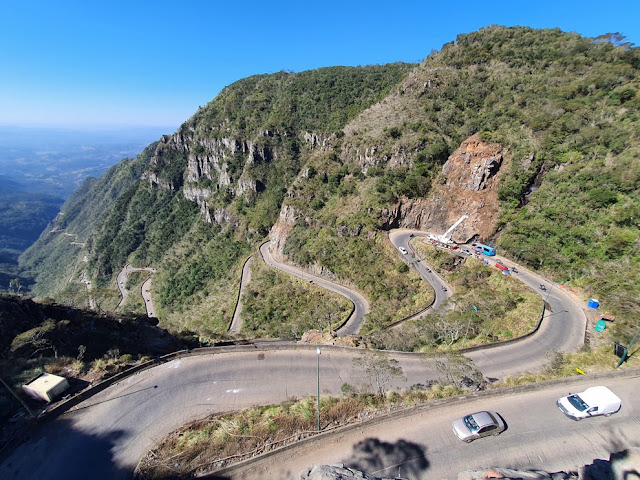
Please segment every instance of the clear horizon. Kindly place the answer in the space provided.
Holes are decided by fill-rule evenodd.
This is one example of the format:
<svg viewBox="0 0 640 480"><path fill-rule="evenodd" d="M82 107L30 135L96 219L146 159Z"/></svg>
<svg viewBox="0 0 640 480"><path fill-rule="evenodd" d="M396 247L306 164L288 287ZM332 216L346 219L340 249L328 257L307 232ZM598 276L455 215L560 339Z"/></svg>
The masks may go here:
<svg viewBox="0 0 640 480"><path fill-rule="evenodd" d="M0 54L4 72L0 77L0 125L88 130L149 127L172 131L210 101L226 86L247 76L284 70L301 71L337 65L363 65L396 62L421 62L433 49L439 50L459 34L474 31L492 24L538 28L558 28L588 37L619 31L630 43L640 42L640 2L624 0L607 9L595 1L561 2L544 0L536 3L535 8L502 1L484 3L461 1L454 3L410 1L396 7L380 1L360 2L326 2L312 8L290 1L220 5L210 1L196 0L179 7L173 2L165 1L128 3L118 0L102 5L76 1L65 2L65 9L58 4L37 0L29 2L14 2L4 6L0 42L4 47Z"/></svg>

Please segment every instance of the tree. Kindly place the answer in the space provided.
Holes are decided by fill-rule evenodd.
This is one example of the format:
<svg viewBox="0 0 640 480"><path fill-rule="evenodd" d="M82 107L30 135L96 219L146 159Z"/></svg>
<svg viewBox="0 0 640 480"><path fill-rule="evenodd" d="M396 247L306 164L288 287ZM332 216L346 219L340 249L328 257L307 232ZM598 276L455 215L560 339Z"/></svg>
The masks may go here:
<svg viewBox="0 0 640 480"><path fill-rule="evenodd" d="M444 361L436 361L436 369L440 377L439 380L441 384L445 384L452 385L460 389L467 387L474 387L477 389L484 389L487 383L482 374L473 363L470 359L457 352L449 354Z"/></svg>
<svg viewBox="0 0 640 480"><path fill-rule="evenodd" d="M9 289L10 293L13 293L14 289L18 295L23 287L21 283L19 278L15 278L10 280L9 285Z"/></svg>
<svg viewBox="0 0 640 480"><path fill-rule="evenodd" d="M388 386L393 379L401 379L407 381L402 369L397 360L389 358L388 355L380 351L366 351L363 355L353 359L353 367L364 372L364 376L371 384L375 385L376 394L383 395L386 391Z"/></svg>
<svg viewBox="0 0 640 480"><path fill-rule="evenodd" d="M46 320L42 325L23 332L16 336L12 341L10 349L13 354L20 354L20 352L30 353L30 357L41 351L52 349L56 350L50 338L51 333L55 330L56 326L55 322L52 320Z"/></svg>
<svg viewBox="0 0 640 480"><path fill-rule="evenodd" d="M443 312L438 315L436 320L431 326L435 338L438 343L443 343L449 346L453 345L464 333L468 326L468 322L453 315L447 315L448 312Z"/></svg>

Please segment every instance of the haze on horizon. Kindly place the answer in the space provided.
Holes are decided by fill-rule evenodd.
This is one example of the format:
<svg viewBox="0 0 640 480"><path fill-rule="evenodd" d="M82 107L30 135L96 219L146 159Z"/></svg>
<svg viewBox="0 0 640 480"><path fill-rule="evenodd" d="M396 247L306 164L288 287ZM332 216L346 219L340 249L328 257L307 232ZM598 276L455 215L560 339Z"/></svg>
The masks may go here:
<svg viewBox="0 0 640 480"><path fill-rule="evenodd" d="M167 1L129 3L119 0L104 5L73 1L57 4L37 0L29 2L11 2L4 5L0 38L3 73L0 77L0 125L84 128L143 126L157 126L162 133L169 133L217 95L222 88L246 76L283 70L300 71L328 66L379 64L398 61L418 62L457 36L492 24L529 26L535 28L558 28L592 37L611 32L620 32L631 43L640 42L640 28L637 22L640 5L636 0L623 0L611 6L590 0L563 2L544 0L532 6L504 1L484 3L461 1L455 3L412 1L393 7L382 1L337 2L333 0L312 7L292 1L227 4L198 0L183 5Z"/></svg>

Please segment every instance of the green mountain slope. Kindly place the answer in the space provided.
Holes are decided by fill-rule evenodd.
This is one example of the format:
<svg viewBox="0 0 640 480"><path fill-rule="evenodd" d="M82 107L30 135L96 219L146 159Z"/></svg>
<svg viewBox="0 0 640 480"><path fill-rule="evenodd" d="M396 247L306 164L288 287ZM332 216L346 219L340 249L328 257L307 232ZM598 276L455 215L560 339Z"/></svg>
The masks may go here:
<svg viewBox="0 0 640 480"><path fill-rule="evenodd" d="M398 226L440 229L472 204L475 227L468 227L465 235L496 244L503 252L560 281L572 281L620 316L618 337L628 335L638 308L640 180L639 142L640 52L614 34L594 39L556 30L492 27L460 36L416 66L401 64L359 68L336 67L307 72L253 76L231 85L180 127L174 135L164 137L137 161L141 173L99 208L85 194L81 211L105 212L87 228L88 274L102 287L113 288L114 276L127 263L154 266L158 271L153 282L157 311L165 325L206 334L223 334L233 312L242 262L268 234L288 261L357 287L369 297L372 309L363 330L370 333L421 307L427 289L406 268L388 242L384 230ZM453 166L474 149L496 152L501 157L487 170L488 194L471 191L466 198L452 198ZM35 293L52 295L69 278L69 258L42 250L43 243L24 256L24 264L40 273ZM256 319L271 318L268 311L255 312ZM287 298L282 299L278 311L286 311Z"/></svg>
<svg viewBox="0 0 640 480"><path fill-rule="evenodd" d="M261 75L242 80L228 87L206 107L202 108L173 135L163 137L145 158L135 159L145 170L129 190L121 189L117 197L100 203L109 206L88 239L88 272L100 288L110 288L115 276L126 263L155 266L159 272L153 282L160 314L170 325L174 317L180 328L188 326L203 332L224 333L233 310L239 270L248 253L260 243L276 220L285 194L311 152L306 143L337 135L348 120L383 97L414 65L393 64L384 66L328 68L310 72ZM41 295L52 295L63 276L60 270L50 275L42 270L36 292ZM69 265L68 260L43 251L41 243L25 255L24 266L35 266L43 257L51 258L56 265ZM86 205L76 204L82 212L93 209L94 195L79 193L77 198L87 200ZM212 296L217 298L204 312L184 312L196 307ZM193 322L188 319L201 315Z"/></svg>
<svg viewBox="0 0 640 480"><path fill-rule="evenodd" d="M110 169L99 179L88 178L61 207L61 212L53 223L41 234L39 238L20 258L20 266L23 272L37 280L32 290L34 294L43 297L55 297L66 288L70 279L78 280L82 270L82 257L88 252L87 246L91 241L91 235L99 218L113 203L119 197L137 182L155 145L150 145L137 159L125 159Z"/></svg>
<svg viewBox="0 0 640 480"><path fill-rule="evenodd" d="M462 36L425 60L380 104L366 111L348 125L334 150L341 153L339 157L326 156L312 165L315 176L297 181L285 205L295 212L293 228L282 248L291 260L305 265L321 264L340 277L351 279L378 304L371 316L384 324L399 317L383 307L398 298L400 291L380 291L383 284L377 280L386 268L372 259L382 255L369 235L389 227L389 222L418 227L416 209L426 218L447 193L440 165L461 141L476 133L483 141L500 144L506 152L498 192L500 218L484 241L495 241L509 257L520 259L559 281L573 280L630 322L638 308L639 212L639 77L640 57L638 49L616 44L610 36L592 40L557 30L493 27ZM395 219L390 218L389 211L397 211Z"/></svg>

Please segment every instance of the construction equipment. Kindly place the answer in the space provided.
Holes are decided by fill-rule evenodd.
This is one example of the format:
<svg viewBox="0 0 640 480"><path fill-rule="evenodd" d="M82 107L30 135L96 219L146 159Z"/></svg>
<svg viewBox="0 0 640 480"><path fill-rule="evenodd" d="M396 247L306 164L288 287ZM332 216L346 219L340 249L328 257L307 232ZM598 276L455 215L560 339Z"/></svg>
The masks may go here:
<svg viewBox="0 0 640 480"><path fill-rule="evenodd" d="M451 238L454 231L464 220L468 218L468 215L463 215L460 219L453 224L444 234L437 236L433 236L433 239L441 243L445 244L449 244L453 243Z"/></svg>

